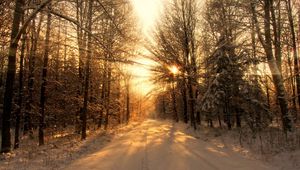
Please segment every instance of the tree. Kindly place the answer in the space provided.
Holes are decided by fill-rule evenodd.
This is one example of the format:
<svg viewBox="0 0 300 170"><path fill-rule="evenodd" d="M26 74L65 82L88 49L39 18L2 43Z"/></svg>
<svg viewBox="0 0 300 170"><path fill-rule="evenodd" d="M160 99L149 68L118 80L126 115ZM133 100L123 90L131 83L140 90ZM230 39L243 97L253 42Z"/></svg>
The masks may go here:
<svg viewBox="0 0 300 170"><path fill-rule="evenodd" d="M3 152L9 152L11 143L9 135L13 123L15 123L15 148L19 147L23 120L23 110L24 110L24 136L29 133L29 137L33 137L35 129L39 131L39 144L43 146L45 134L49 131L58 131L69 125L73 125L77 117L81 117L81 136L85 139L87 129L99 118L100 108L105 108L106 127L121 123L121 97L126 94L121 83L122 72L119 68L122 63L132 63L127 60L125 55L130 55L135 43L133 23L131 19L131 10L123 0L113 1L89 1L77 0L74 7L73 2L61 1L56 1L47 7L51 0L41 1L16 1L14 22L11 29L6 23L10 21L10 9L5 8L10 1L0 3L1 14L5 13L5 17L0 17L0 21L4 21L5 25L0 27L1 39L1 48L0 53L1 57L9 48L4 42L9 41L7 37L1 37L6 31L11 30L11 43L9 57L9 64L6 68L6 59L1 58L0 67L1 71L0 78L0 87L2 86L3 74L7 72L5 92L5 105L3 133ZM73 46L73 38L70 32L78 31L78 48ZM78 105L81 105L81 113L72 112ZM74 9L79 13L72 18L73 12L68 9ZM102 89L105 95L102 103L100 94ZM13 93L18 93L18 99L13 98ZM16 82L15 77L17 70L19 78ZM47 13L47 19L44 20L44 13ZM20 56L17 56L17 50L20 50ZM15 117L11 115L12 111L16 113ZM18 48L19 40L22 47ZM53 40L56 35L58 40ZM18 85L18 91L14 84ZM46 28L42 27L45 22ZM79 50L79 55L75 54ZM13 101L17 101L16 106ZM21 108L25 104L25 109ZM78 27L73 28L74 24ZM110 118L110 124L107 123ZM18 64L15 62L19 59Z"/></svg>
<svg viewBox="0 0 300 170"><path fill-rule="evenodd" d="M37 13L47 5L51 0L46 0L38 6L37 7L25 21L21 28L20 29L20 24L23 16L24 14L24 10L23 8L25 4L25 1L21 0L16 0L15 3L15 7L14 11L13 22L11 30L11 35L10 46L8 52L8 64L6 80L4 99L3 119L2 136L2 145L1 152L9 152L11 148L10 129L10 122L12 109L13 91L14 84L16 71L16 54L18 46L18 43L23 33L31 20L35 17Z"/></svg>
<svg viewBox="0 0 300 170"><path fill-rule="evenodd" d="M280 106L282 117L282 122L284 131L291 131L292 127L292 123L289 114L288 106L288 102L286 97L286 93L283 82L282 75L279 69L273 54L272 42L271 27L270 21L271 21L270 11L271 7L271 1L269 0L264 0L264 7L263 5L264 13L264 34L265 38L264 39L262 33L258 24L256 12L256 7L255 3L251 2L251 7L255 20L257 34L266 54L267 59L269 67L271 71L274 85L277 93L277 98Z"/></svg>
<svg viewBox="0 0 300 170"><path fill-rule="evenodd" d="M40 35L41 29L41 25L43 21L44 16L45 15L41 14L37 26L35 20L32 21L31 26L32 27L31 32L31 40L30 45L31 45L29 53L28 64L29 64L28 77L28 95L26 101L25 111L24 118L24 132L25 134L29 132L29 133L32 138L33 133L32 116L33 118L34 97L34 92L35 78L36 66L37 54L38 42Z"/></svg>
<svg viewBox="0 0 300 170"><path fill-rule="evenodd" d="M294 25L294 20L292 15L293 11L292 9L291 0L286 0L286 6L288 14L288 18L290 29L291 39L293 52L294 62L294 71L296 82L297 95L298 100L298 104L300 107L300 102L299 98L300 94L300 83L299 66L299 59L297 49L296 35Z"/></svg>
<svg viewBox="0 0 300 170"><path fill-rule="evenodd" d="M50 38L51 20L51 14L48 10L47 19L47 24L45 41L44 54L44 58L42 72L41 94L40 99L40 107L39 126L39 145L44 145L44 137L45 119L45 113L46 95L47 80L48 66L49 57L50 45ZM48 8L51 9L51 8L50 4Z"/></svg>
<svg viewBox="0 0 300 170"><path fill-rule="evenodd" d="M5 88L4 101L2 130L2 137L1 152L9 152L11 149L11 138L10 129L11 113L12 109L13 89L16 71L16 54L18 46L18 41L16 41L17 36L19 31L19 26L22 20L23 14L24 16L24 11L23 6L25 5L25 1L23 0L16 0L15 5L13 21L11 33L11 37L9 50L8 59L8 66L6 82Z"/></svg>
<svg viewBox="0 0 300 170"><path fill-rule="evenodd" d="M129 82L131 78L131 77L132 76L128 75L129 76L125 75L125 80L126 96L126 122L128 125L130 118L131 113L130 106L130 100L131 102L130 97L130 82Z"/></svg>
<svg viewBox="0 0 300 170"><path fill-rule="evenodd" d="M86 139L86 128L87 120L88 104L89 90L90 72L90 65L92 54L92 44L91 40L92 36L91 37L92 28L92 24L93 6L93 0L89 0L88 11L88 24L87 29L91 32L88 34L87 43L87 55L85 67L85 77L84 96L84 103L81 115L82 126L81 135L81 139L84 140Z"/></svg>
<svg viewBox="0 0 300 170"><path fill-rule="evenodd" d="M23 93L24 89L23 85L24 69L24 61L26 41L26 35L24 32L22 39L22 44L20 58L20 62L19 79L19 84L18 101L18 108L16 112L16 116L15 131L14 149L17 149L19 146L19 141L20 127L21 115L22 111L23 97Z"/></svg>
<svg viewBox="0 0 300 170"><path fill-rule="evenodd" d="M198 79L197 74L198 70L197 59L196 28L197 22L197 15L196 13L197 9L197 5L196 1L192 0L185 1L181 0L175 0L171 1L167 8L163 21L158 25L158 30L155 35L156 44L152 45L148 48L151 52L153 56L152 59L160 64L158 70L162 71L162 75L157 77L168 77L169 70L167 68L173 65L177 66L179 70L179 75L177 80L180 84L181 90L184 108L183 110L184 120L187 123L187 114L189 110L190 122L192 127L196 129L195 107L196 93L198 85Z"/></svg>

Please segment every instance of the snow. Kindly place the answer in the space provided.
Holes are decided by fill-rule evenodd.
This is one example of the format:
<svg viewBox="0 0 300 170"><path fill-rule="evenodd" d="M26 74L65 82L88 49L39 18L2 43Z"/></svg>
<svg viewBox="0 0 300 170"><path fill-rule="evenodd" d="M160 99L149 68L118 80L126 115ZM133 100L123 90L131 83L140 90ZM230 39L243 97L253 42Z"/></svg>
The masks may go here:
<svg viewBox="0 0 300 170"><path fill-rule="evenodd" d="M80 141L80 136L73 134L53 135L57 137L50 139L46 139L46 144L43 146L38 146L37 142L38 140L37 138L31 139L26 138L21 140L21 144L20 149L15 150L10 153L1 155L0 160L0 170L16 170L14 169L23 170L38 170L59 169L59 168L75 159L77 159L95 149L99 149L99 147L97 148L91 143L100 143L104 144L107 143L112 135L111 134L103 135L103 131L98 131L90 135L89 140L84 141Z"/></svg>
<svg viewBox="0 0 300 170"><path fill-rule="evenodd" d="M147 120L141 123L134 122L129 125L105 132L100 130L94 133L89 134L88 140L82 142L78 142L80 139L78 135L66 135L53 139L49 140L45 146L39 147L30 140L22 144L21 148L9 154L0 156L0 169L10 170L11 169L28 169L32 170L39 169L59 169L72 170L76 169L119 170L197 170L201 169L210 170L218 169L227 170L244 169L242 170L295 169L299 166L300 152L296 151L292 153L287 152L278 154L267 161L261 161L262 159L248 150L239 146L230 133L221 132L216 130L211 131L210 129L202 127L199 131L195 131L184 124L176 124L169 121ZM277 161L270 165L271 161Z"/></svg>
<svg viewBox="0 0 300 170"><path fill-rule="evenodd" d="M233 151L220 145L215 145L204 141L190 135L185 132L187 129L182 125L174 125L173 123L164 121L147 120L129 132L117 134L112 142L99 151L96 151L88 156L75 161L70 165L66 167L67 170L80 169L115 170L141 170L192 170L203 169L207 170L222 169L228 169L232 170L237 169L261 170L266 169L275 169L259 161L250 159L242 155L238 152Z"/></svg>

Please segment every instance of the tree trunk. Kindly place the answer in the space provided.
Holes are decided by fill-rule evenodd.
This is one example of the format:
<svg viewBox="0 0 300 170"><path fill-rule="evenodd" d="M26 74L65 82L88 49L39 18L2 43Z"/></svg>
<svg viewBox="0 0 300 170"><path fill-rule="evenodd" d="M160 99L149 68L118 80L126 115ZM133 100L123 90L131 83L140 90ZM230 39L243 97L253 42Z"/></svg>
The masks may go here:
<svg viewBox="0 0 300 170"><path fill-rule="evenodd" d="M104 108L104 104L106 92L106 81L105 83L106 77L106 71L103 72L102 78L102 82L101 97L101 103L102 105L100 113L100 117L98 123L98 128L101 128L103 119ZM106 64L106 61L104 61L104 69L105 70L106 66L107 62Z"/></svg>
<svg viewBox="0 0 300 170"><path fill-rule="evenodd" d="M196 111L196 121L198 125L201 125L201 112L200 111Z"/></svg>
<svg viewBox="0 0 300 170"><path fill-rule="evenodd" d="M62 42L61 37L61 18L59 18L57 38L57 50L56 54L54 58L55 58L54 60L55 64L54 68L55 74L55 81L58 82L59 82L60 76L60 63L61 65L60 60L61 62L60 57L62 56L60 56L61 40ZM56 85L55 90L58 90L58 86L57 87Z"/></svg>
<svg viewBox="0 0 300 170"><path fill-rule="evenodd" d="M192 80L189 80L192 78L187 78L189 79L188 82L189 99L190 113L190 117L191 125L195 130L197 129L196 125L195 114L195 101L193 89Z"/></svg>
<svg viewBox="0 0 300 170"><path fill-rule="evenodd" d="M277 65L280 72L281 74L282 72L282 59L281 38L281 11L280 6L281 4L279 0L278 6L279 4L278 11L278 20L276 20L276 16L274 7L273 0L270 0L270 8L272 23L274 38L275 56L276 62L277 60Z"/></svg>
<svg viewBox="0 0 300 170"><path fill-rule="evenodd" d="M173 112L174 119L177 123L179 120L177 112L176 98L175 85L174 83L176 82L171 82L172 84L172 97L173 111Z"/></svg>
<svg viewBox="0 0 300 170"><path fill-rule="evenodd" d="M108 68L108 73L107 73L108 75L106 80L107 82L106 100L105 106L106 110L105 121L105 130L107 130L109 122L110 108L110 97L111 81L111 73L112 75L111 70L112 72L110 65Z"/></svg>
<svg viewBox="0 0 300 170"><path fill-rule="evenodd" d="M12 106L13 92L16 70L16 56L18 45L18 41L15 41L16 38L19 31L19 27L23 16L24 14L24 9L23 9L25 1L23 0L16 0L15 3L15 7L14 11L13 22L11 31L11 35L9 51L8 58L8 67L7 72L5 89L4 98L4 104L2 122L2 135L1 152L4 153L10 152L11 148L11 141L10 126Z"/></svg>
<svg viewBox="0 0 300 170"><path fill-rule="evenodd" d="M265 39L263 37L259 27L257 18L256 9L255 3L251 2L251 7L258 37L265 51L267 58L269 67L272 75L273 81L277 94L277 98L280 106L282 118L282 122L284 131L290 131L292 128L292 123L290 118L289 117L288 102L286 97L286 93L283 82L282 76L280 72L276 61L273 55L272 42L271 34L270 19L271 19L270 14L270 9L271 7L270 0L264 0L265 4L264 5L264 11L265 15L264 19L264 23Z"/></svg>
<svg viewBox="0 0 300 170"><path fill-rule="evenodd" d="M83 30L81 29L83 26L82 22L83 23L82 19L84 14L83 13L83 2L78 0L76 0L76 19L78 23L77 28L77 42L78 46L79 56L78 76L79 80L78 89L78 97L82 96L84 85L83 64L83 58L85 54L84 52L84 48L85 48L83 44L85 44L84 42L84 38L85 34L83 34ZM82 108L80 105L79 108L77 112L76 111L75 122L75 132L76 134L80 134L81 130L81 116Z"/></svg>
<svg viewBox="0 0 300 170"><path fill-rule="evenodd" d="M182 83L181 88L181 92L183 104L183 114L184 122L187 123L188 123L188 107L187 98L186 89L185 80L183 80Z"/></svg>
<svg viewBox="0 0 300 170"><path fill-rule="evenodd" d="M4 84L3 80L4 76L5 68L4 70L5 67L4 66L5 62L4 55L1 55L0 64L0 87L1 91ZM4 51L5 48L3 44L1 47L2 52L3 51ZM2 100L1 102L3 102ZM2 98L2 95L1 96Z"/></svg>
<svg viewBox="0 0 300 170"><path fill-rule="evenodd" d="M296 80L296 86L297 92L298 104L300 107L300 98L299 100L300 94L300 82L299 65L299 59L297 49L296 35L294 26L294 22L292 14L291 0L286 0L286 4L288 12L288 17L290 29L290 31L292 39L292 44L294 60L294 72Z"/></svg>
<svg viewBox="0 0 300 170"><path fill-rule="evenodd" d="M236 112L236 127L241 128L241 114L239 109L237 109Z"/></svg>
<svg viewBox="0 0 300 170"><path fill-rule="evenodd" d="M19 141L20 123L22 110L23 98L23 80L24 64L24 60L26 40L26 35L25 33L23 34L22 43L20 59L20 63L19 78L19 86L18 103L18 108L16 112L16 119L15 130L15 134L14 149L15 149L19 148Z"/></svg>
<svg viewBox="0 0 300 170"><path fill-rule="evenodd" d="M39 146L44 145L44 137L45 119L45 111L46 95L47 77L48 68L49 52L50 48L49 44L50 38L51 20L51 14L52 13L48 12L47 21L46 36L45 38L44 57L42 73L41 95L40 98L40 107L39 126Z"/></svg>
<svg viewBox="0 0 300 170"><path fill-rule="evenodd" d="M87 55L85 67L85 77L84 96L84 103L83 108L81 114L81 119L82 123L81 128L81 139L84 140L86 139L86 131L87 119L88 105L89 93L88 95L89 90L90 72L90 65L92 54L92 44L91 40L92 36L91 34L92 30L92 20L93 0L89 0L88 19L88 27L87 29L91 32L88 34L87 45Z"/></svg>
<svg viewBox="0 0 300 170"><path fill-rule="evenodd" d="M162 115L163 113L162 118L165 119L166 117L166 106L165 97L163 94L162 99Z"/></svg>
<svg viewBox="0 0 300 170"><path fill-rule="evenodd" d="M288 102L286 98L286 93L283 82L281 74L275 59L273 55L272 44L271 32L270 23L270 0L265 0L264 10L265 14L264 22L265 28L265 37L264 48L267 56L268 64L270 68L275 87L277 94L278 101L280 106L282 116L282 120L283 126L284 131L290 131L292 127L292 123L289 117Z"/></svg>
<svg viewBox="0 0 300 170"><path fill-rule="evenodd" d="M219 127L222 128L222 124L221 117L220 113L218 113L218 119Z"/></svg>
<svg viewBox="0 0 300 170"><path fill-rule="evenodd" d="M228 128L228 130L231 130L232 129L231 116L231 110L229 105L231 104L229 104L228 95L227 96L228 92L225 92L226 97L225 98L225 103L224 101L225 105L224 111L225 115L224 118Z"/></svg>
<svg viewBox="0 0 300 170"><path fill-rule="evenodd" d="M294 75L293 77L294 71L292 65L292 63L290 53L290 49L288 44L287 47L287 66L286 66L288 69L287 73L288 71L290 74L290 79L289 77L290 85L290 86L292 90L292 102L293 110L294 108L297 112L297 104L296 100L297 98L296 94L296 90Z"/></svg>
<svg viewBox="0 0 300 170"><path fill-rule="evenodd" d="M29 55L29 68L28 85L28 89L29 93L26 101L25 111L24 120L24 133L25 135L28 131L31 138L33 135L31 118L32 116L32 106L34 102L33 97L34 90L35 74L35 64L37 47L40 33L41 26L43 19L43 15L41 15L40 18L37 29L35 25L35 20L32 21L33 28L32 29L32 34L31 45Z"/></svg>
<svg viewBox="0 0 300 170"><path fill-rule="evenodd" d="M129 85L129 80L127 80L126 85L126 122L128 125L130 118L130 91L129 88L130 90Z"/></svg>

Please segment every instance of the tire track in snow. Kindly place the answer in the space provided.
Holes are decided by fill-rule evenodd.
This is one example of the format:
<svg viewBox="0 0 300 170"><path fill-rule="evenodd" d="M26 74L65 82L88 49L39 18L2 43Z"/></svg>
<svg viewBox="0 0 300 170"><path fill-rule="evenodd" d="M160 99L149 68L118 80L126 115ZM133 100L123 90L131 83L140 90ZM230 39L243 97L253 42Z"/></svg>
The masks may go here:
<svg viewBox="0 0 300 170"><path fill-rule="evenodd" d="M142 161L142 165L141 170L151 170L149 169L148 154L148 148L147 144L148 146L148 140L147 142L148 138L148 125L144 131L145 131L144 134L145 138L144 142L145 140L144 145L144 155Z"/></svg>
<svg viewBox="0 0 300 170"><path fill-rule="evenodd" d="M190 148L191 147L184 143L176 143L177 146L180 146L184 148L184 150L190 151L189 152L197 157L207 165L213 170L218 170L220 169L216 166L210 161L202 155L194 150ZM172 127L170 130L172 134L173 133L177 131L176 126L175 128L174 124L173 122ZM194 137L192 137L196 140L197 144L199 142L196 137L195 139ZM175 141L172 139L168 139L171 140L173 142ZM183 134L187 135L186 133Z"/></svg>
<svg viewBox="0 0 300 170"><path fill-rule="evenodd" d="M215 170L219 170L219 168L217 168L214 164L209 161L207 160L209 159L207 159L203 156L196 152L192 150L189 151L199 158L205 163L213 169Z"/></svg>
<svg viewBox="0 0 300 170"><path fill-rule="evenodd" d="M212 169L210 170L235 169L237 170L246 168L250 170L255 169L268 169L268 167L264 168L261 166L259 161L246 161L249 159L242 159L242 156L231 157L229 152L225 151L224 152L229 154L229 157L217 157L217 155L207 151L204 147L210 146L209 142L202 142L199 140L193 140L189 134L185 133L185 129L175 126L169 122L158 121L154 121L146 121L130 131L124 132L124 134L121 138L117 138L105 147L96 152L89 157L84 157L71 164L67 169L71 170L76 169L83 169L116 170L187 170ZM240 162L236 161L244 160Z"/></svg>

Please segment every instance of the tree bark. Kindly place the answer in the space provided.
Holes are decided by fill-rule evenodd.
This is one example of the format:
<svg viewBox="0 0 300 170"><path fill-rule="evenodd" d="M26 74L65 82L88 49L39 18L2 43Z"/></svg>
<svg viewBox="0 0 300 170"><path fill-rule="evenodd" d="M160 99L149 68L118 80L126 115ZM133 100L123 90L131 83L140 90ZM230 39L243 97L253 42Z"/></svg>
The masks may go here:
<svg viewBox="0 0 300 170"><path fill-rule="evenodd" d="M32 106L34 102L33 97L34 90L35 76L35 66L36 54L38 43L39 38L40 34L41 25L43 20L43 15L41 15L40 18L37 28L36 28L35 24L35 20L32 21L33 29L32 27L32 32L31 45L29 55L29 66L28 85L28 96L26 100L25 112L24 117L24 133L25 135L28 131L31 138L33 134L31 118L32 116Z"/></svg>
<svg viewBox="0 0 300 170"><path fill-rule="evenodd" d="M289 116L288 103L286 96L286 92L284 86L282 76L279 69L275 59L273 55L272 42L271 34L270 21L270 6L271 8L270 0L265 0L264 9L265 16L264 20L265 30L265 37L264 48L267 56L268 64L270 68L275 87L277 94L278 101L280 106L282 117L282 122L284 131L291 131L292 127L292 123Z"/></svg>
<svg viewBox="0 0 300 170"><path fill-rule="evenodd" d="M187 101L186 86L186 81L184 80L182 80L181 91L182 98L183 104L183 114L184 122L187 123L188 123L188 106Z"/></svg>
<svg viewBox="0 0 300 170"><path fill-rule="evenodd" d="M91 40L92 36L90 32L88 35L87 42L87 55L85 67L85 77L84 96L84 103L83 108L81 114L81 119L82 123L81 130L81 139L84 140L86 139L87 119L88 106L89 94L89 90L90 72L90 65L92 54L92 44ZM87 28L91 33L92 31L92 20L93 0L89 0L88 19L88 28Z"/></svg>
<svg viewBox="0 0 300 170"><path fill-rule="evenodd" d="M110 108L110 98L111 82L111 68L112 67L108 66L108 73L106 81L107 85L106 98L105 106L106 110L105 121L105 130L107 130L109 122Z"/></svg>
<svg viewBox="0 0 300 170"><path fill-rule="evenodd" d="M20 28L20 24L23 16L24 14L24 10L23 8L25 4L25 0L17 0L15 1L15 5L11 35L10 44L8 58L8 65L6 81L4 97L4 104L2 122L2 135L1 152L4 153L10 152L11 148L11 136L10 132L11 114L12 108L13 90L15 78L16 70L16 56L18 45L18 41L15 41L16 38Z"/></svg>
<svg viewBox="0 0 300 170"><path fill-rule="evenodd" d="M105 83L106 77L106 70L105 72L106 64L107 64L105 60L104 62L104 71L102 77L102 83L101 96L101 100L102 108L101 106L100 116L98 124L98 128L101 128L103 119L104 108L104 104L106 103L104 103L106 96L105 98L106 94L106 81Z"/></svg>
<svg viewBox="0 0 300 170"><path fill-rule="evenodd" d="M19 86L18 103L18 108L16 112L16 119L15 130L15 134L14 149L20 148L19 147L19 143L20 125L21 115L22 111L23 97L23 85L24 61L25 50L26 40L26 35L24 32L22 40L22 44L20 58L20 63L19 80Z"/></svg>
<svg viewBox="0 0 300 170"><path fill-rule="evenodd" d="M79 62L78 73L79 77L78 93L78 97L82 96L84 92L84 65L83 58L85 57L86 53L85 51L86 47L86 33L84 33L82 28L84 28L84 19L86 15L86 4L88 3L85 3L81 0L76 0L76 12L77 32L77 39L79 55ZM76 112L75 125L75 133L80 134L81 130L82 120L81 114L83 110L81 106L79 108L79 112Z"/></svg>
<svg viewBox="0 0 300 170"><path fill-rule="evenodd" d="M276 20L276 16L274 6L273 0L270 0L270 7L273 31L274 36L275 58L277 62L277 65L279 69L280 73L282 73L282 59L281 38L281 22L280 24L281 18L281 11L280 6L281 4L279 0L278 6L279 4L278 11L278 20Z"/></svg>
<svg viewBox="0 0 300 170"><path fill-rule="evenodd" d="M129 79L124 81L126 81L126 122L128 125L130 118L130 90L129 83Z"/></svg>
<svg viewBox="0 0 300 170"><path fill-rule="evenodd" d="M44 54L44 60L42 72L42 79L41 90L40 103L40 107L39 126L39 146L44 145L44 137L45 119L45 111L46 95L47 77L48 69L49 51L50 46L49 45L50 38L51 20L51 14L52 13L48 12L47 17L47 24L45 41Z"/></svg>
<svg viewBox="0 0 300 170"><path fill-rule="evenodd" d="M296 91L296 87L295 83L297 82L294 81L295 79L293 75L294 75L294 71L292 66L292 62L290 54L290 48L288 44L287 47L286 46L288 52L287 53L287 66L286 66L288 70L287 72L291 73L290 74L290 79L289 77L290 85L290 86L292 90L292 102L293 110L294 108L297 112L297 104L296 100L297 98Z"/></svg>
<svg viewBox="0 0 300 170"><path fill-rule="evenodd" d="M296 86L297 92L298 104L300 108L300 82L299 65L299 59L297 49L296 35L294 26L294 22L292 14L292 11L291 0L286 0L286 4L288 12L288 17L290 29L292 44L293 51L294 63L294 72L296 80Z"/></svg>
<svg viewBox="0 0 300 170"><path fill-rule="evenodd" d="M177 110L176 97L175 84L174 83L176 82L171 82L172 84L171 83L172 87L172 96L171 94L172 97L173 111L174 120L177 122L179 122L179 120Z"/></svg>
<svg viewBox="0 0 300 170"><path fill-rule="evenodd" d="M188 80L188 85L189 97L188 101L189 99L190 113L190 117L191 125L195 130L197 129L196 125L195 114L195 101L193 89L192 80Z"/></svg>

